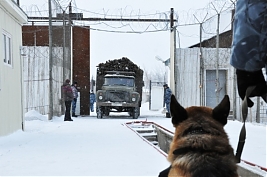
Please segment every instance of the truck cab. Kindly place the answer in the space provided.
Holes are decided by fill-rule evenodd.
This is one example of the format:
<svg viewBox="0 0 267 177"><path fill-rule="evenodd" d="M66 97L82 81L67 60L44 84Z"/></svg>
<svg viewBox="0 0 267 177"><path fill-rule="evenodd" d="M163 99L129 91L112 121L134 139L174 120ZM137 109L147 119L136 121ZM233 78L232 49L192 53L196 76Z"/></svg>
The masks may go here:
<svg viewBox="0 0 267 177"><path fill-rule="evenodd" d="M103 115L108 117L110 112L128 112L130 116L131 116L135 119L137 119L140 114L140 94L137 92L135 84L135 77L130 74L132 73L128 72L124 72L124 74L116 73L118 74L106 74L104 77L104 81L102 86L100 90L97 91L96 96L96 98L97 118L102 118Z"/></svg>

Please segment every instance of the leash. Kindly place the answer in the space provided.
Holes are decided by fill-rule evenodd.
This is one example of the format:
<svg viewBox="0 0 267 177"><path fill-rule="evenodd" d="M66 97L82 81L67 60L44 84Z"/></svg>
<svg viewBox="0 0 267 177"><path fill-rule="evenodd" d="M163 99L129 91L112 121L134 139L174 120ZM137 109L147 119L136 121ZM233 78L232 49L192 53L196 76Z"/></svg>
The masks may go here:
<svg viewBox="0 0 267 177"><path fill-rule="evenodd" d="M257 86L251 86L247 88L245 97L242 103L242 111L243 125L240 132L238 145L237 148L235 158L236 158L236 162L239 163L240 163L241 156L245 142L246 136L246 132L245 123L247 118L248 110L248 105L247 100L252 92L255 88Z"/></svg>
<svg viewBox="0 0 267 177"><path fill-rule="evenodd" d="M245 142L246 136L246 132L245 123L247 118L248 110L248 105L247 101L252 92L256 87L257 86L251 86L247 88L246 92L245 97L242 103L242 111L243 125L239 136L239 140L236 152L235 158L237 163L240 163L241 156ZM266 103L267 101L267 94L263 95L265 96L261 96ZM267 63L265 66L266 78L267 76ZM266 83L267 85L267 82Z"/></svg>

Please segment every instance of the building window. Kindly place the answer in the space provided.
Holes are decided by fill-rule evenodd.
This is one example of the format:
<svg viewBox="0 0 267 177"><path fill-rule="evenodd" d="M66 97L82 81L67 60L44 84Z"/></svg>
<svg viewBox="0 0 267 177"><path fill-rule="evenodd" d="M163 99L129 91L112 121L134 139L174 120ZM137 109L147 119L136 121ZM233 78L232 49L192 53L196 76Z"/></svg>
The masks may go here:
<svg viewBox="0 0 267 177"><path fill-rule="evenodd" d="M3 32L2 36L3 38L3 59L4 63L9 64L7 65L12 65L12 49L11 45L12 45L11 35L6 32Z"/></svg>

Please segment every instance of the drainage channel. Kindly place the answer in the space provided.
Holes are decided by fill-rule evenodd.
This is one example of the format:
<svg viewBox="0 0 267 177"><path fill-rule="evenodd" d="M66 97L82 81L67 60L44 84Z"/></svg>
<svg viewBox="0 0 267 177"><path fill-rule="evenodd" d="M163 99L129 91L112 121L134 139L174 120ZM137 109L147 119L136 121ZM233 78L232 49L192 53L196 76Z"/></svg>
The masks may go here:
<svg viewBox="0 0 267 177"><path fill-rule="evenodd" d="M153 122L141 121L132 121L134 122L129 122L125 124L125 125L133 131L140 137L145 141L151 145L162 154L167 157L167 155L171 141L172 141L173 133L170 131Z"/></svg>
<svg viewBox="0 0 267 177"><path fill-rule="evenodd" d="M130 122L132 123L127 123L128 126L135 131L141 136L147 140L155 146L158 146L157 135L156 131L155 126L152 122Z"/></svg>

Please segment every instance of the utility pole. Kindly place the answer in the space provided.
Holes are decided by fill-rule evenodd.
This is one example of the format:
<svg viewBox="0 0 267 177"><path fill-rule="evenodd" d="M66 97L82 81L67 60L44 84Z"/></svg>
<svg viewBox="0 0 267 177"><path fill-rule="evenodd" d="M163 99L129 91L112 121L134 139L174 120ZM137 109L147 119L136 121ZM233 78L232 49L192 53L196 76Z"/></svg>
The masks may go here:
<svg viewBox="0 0 267 177"><path fill-rule="evenodd" d="M171 7L170 22L170 87L173 92L174 95L178 97L177 90L177 83L176 85L177 79L177 71L176 67L177 63L176 58L176 27L174 25L174 16L173 18L174 13L174 9L172 8Z"/></svg>
<svg viewBox="0 0 267 177"><path fill-rule="evenodd" d="M220 88L219 73L219 30L220 18L220 14L218 13L217 25L217 29L216 44L216 98L217 104L219 104L219 100Z"/></svg>
<svg viewBox="0 0 267 177"><path fill-rule="evenodd" d="M204 106L204 64L203 57L202 42L202 23L200 23L200 47L199 45L200 51L200 57L199 55L200 59L200 83L199 87L200 91L200 105L203 106Z"/></svg>
<svg viewBox="0 0 267 177"><path fill-rule="evenodd" d="M233 118L234 120L237 119L237 110L236 112L237 108L237 90L236 85L237 81L236 74L236 70L233 66L234 70L233 68ZM232 10L232 20L231 31L233 31L234 15ZM233 40L233 35L232 38ZM239 118L238 120L240 120Z"/></svg>
<svg viewBox="0 0 267 177"><path fill-rule="evenodd" d="M194 14L195 19L199 22L200 26L200 39L199 43L200 55L199 53L200 61L200 80L199 84L200 98L200 105L203 106L204 106L205 102L204 95L205 91L204 93L204 64L203 57L202 40L202 27L203 23L206 18L208 14L208 12L205 17L202 21L201 23L195 15Z"/></svg>
<svg viewBox="0 0 267 177"><path fill-rule="evenodd" d="M217 10L213 3L210 4L212 4L214 8L217 13L217 18L218 16L217 23L217 28L216 43L216 82L215 80L216 88L216 101L218 105L219 103L219 98L221 87L220 89L219 73L219 32L220 18L220 14L226 3L225 2L220 12Z"/></svg>
<svg viewBox="0 0 267 177"><path fill-rule="evenodd" d="M63 83L66 79L66 70L65 72L66 68L65 70L66 60L66 27L65 16L66 14L64 9L63 11L63 58L62 63L63 69L62 68L63 81L62 79ZM65 110L65 108L63 100L62 99L61 106L61 114L64 114ZM63 98L62 88L61 91L61 98Z"/></svg>
<svg viewBox="0 0 267 177"><path fill-rule="evenodd" d="M48 119L51 120L52 120L53 114L53 86L52 71L53 65L52 61L53 63L52 56L52 13L51 8L52 8L51 4L51 0L48 0L49 8L49 110Z"/></svg>
<svg viewBox="0 0 267 177"><path fill-rule="evenodd" d="M72 49L72 26L71 28L72 24L72 21L70 17L70 14L72 14L72 6L70 1L69 6L69 16L68 21L69 25L68 23L69 33L69 45L70 49ZM69 52L68 64L67 69L68 67L69 73L68 78L72 80L73 81L72 75L73 77L72 62L73 59L72 58L73 51L71 50Z"/></svg>
<svg viewBox="0 0 267 177"><path fill-rule="evenodd" d="M66 14L64 9L63 14L63 80L64 82L66 78L67 80L66 75L65 69L66 57L66 27L65 16Z"/></svg>

